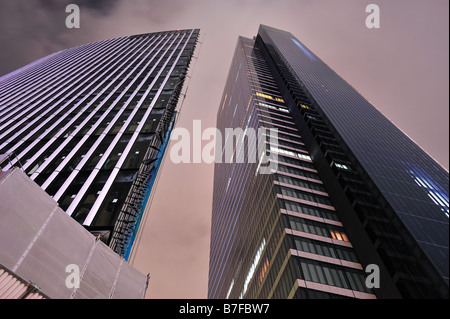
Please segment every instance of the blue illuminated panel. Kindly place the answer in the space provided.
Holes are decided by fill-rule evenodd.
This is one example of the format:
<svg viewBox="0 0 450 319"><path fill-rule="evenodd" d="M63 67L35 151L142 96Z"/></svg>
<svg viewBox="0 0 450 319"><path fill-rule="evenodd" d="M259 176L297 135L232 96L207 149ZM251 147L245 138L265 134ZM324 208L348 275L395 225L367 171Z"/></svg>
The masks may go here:
<svg viewBox="0 0 450 319"><path fill-rule="evenodd" d="M438 185L430 176L421 170L416 168L417 169L410 169L409 172L416 183L418 185L426 192L428 196L444 213L447 218L449 218L449 199L448 195L443 188Z"/></svg>
<svg viewBox="0 0 450 319"><path fill-rule="evenodd" d="M296 39L292 38L290 39L307 55L309 59L313 61L317 61L317 60L311 52L304 46L298 41Z"/></svg>

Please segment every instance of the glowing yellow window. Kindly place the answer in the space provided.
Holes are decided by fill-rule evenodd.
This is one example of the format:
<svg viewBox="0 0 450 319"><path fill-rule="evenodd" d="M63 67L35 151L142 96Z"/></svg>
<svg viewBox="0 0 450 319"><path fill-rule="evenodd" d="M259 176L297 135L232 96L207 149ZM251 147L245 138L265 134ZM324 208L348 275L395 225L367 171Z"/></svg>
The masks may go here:
<svg viewBox="0 0 450 319"><path fill-rule="evenodd" d="M337 240L344 241L348 242L349 241L348 238L345 233L341 233L334 231L330 231L332 238Z"/></svg>
<svg viewBox="0 0 450 319"><path fill-rule="evenodd" d="M269 95L263 93L257 92L256 91L256 95L259 96L266 98L273 99L273 97Z"/></svg>

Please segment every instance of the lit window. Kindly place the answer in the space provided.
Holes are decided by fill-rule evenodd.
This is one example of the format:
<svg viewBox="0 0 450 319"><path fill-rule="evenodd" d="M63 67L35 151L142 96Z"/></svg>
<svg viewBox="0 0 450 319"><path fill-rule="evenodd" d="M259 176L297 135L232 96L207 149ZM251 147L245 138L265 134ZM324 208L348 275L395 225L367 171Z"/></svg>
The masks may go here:
<svg viewBox="0 0 450 319"><path fill-rule="evenodd" d="M311 157L307 155L303 154L297 153L297 156L300 158L308 160L311 160Z"/></svg>
<svg viewBox="0 0 450 319"><path fill-rule="evenodd" d="M270 105L265 103L259 102L260 107L261 106L264 106L269 108L279 110L285 112L290 112L286 109L282 108L273 106L274 105Z"/></svg>
<svg viewBox="0 0 450 319"><path fill-rule="evenodd" d="M330 231L332 238L337 240L344 241L348 242L349 241L345 233L341 233L336 231Z"/></svg>
<svg viewBox="0 0 450 319"><path fill-rule="evenodd" d="M230 286L228 291L227 294L226 299L228 299L234 285L234 279L233 279Z"/></svg>
<svg viewBox="0 0 450 319"><path fill-rule="evenodd" d="M273 97L267 94L262 93L258 92L256 92L256 95L264 98L273 99Z"/></svg>
<svg viewBox="0 0 450 319"><path fill-rule="evenodd" d="M248 272L245 280L243 289L240 294L239 299L242 299L246 292L248 287L248 285L253 277L254 274L259 263L261 256L266 244L266 241L264 237L263 240L257 251L255 256L254 256L252 264Z"/></svg>
<svg viewBox="0 0 450 319"><path fill-rule="evenodd" d="M270 146L270 150L273 151L283 154L294 156L302 159L311 160L311 157L307 155L299 153L296 153L292 151L282 149L272 146Z"/></svg>
<svg viewBox="0 0 450 319"><path fill-rule="evenodd" d="M275 98L270 95L258 92L256 92L256 95L264 98L272 99L277 101L285 103L284 102L284 100L280 98L276 97Z"/></svg>
<svg viewBox="0 0 450 319"><path fill-rule="evenodd" d="M350 169L347 165L336 163L335 164L336 167L341 169L350 170Z"/></svg>
<svg viewBox="0 0 450 319"><path fill-rule="evenodd" d="M262 267L260 274L259 273L258 287L260 286L267 272L269 264L269 261L267 257L266 256L265 261Z"/></svg>

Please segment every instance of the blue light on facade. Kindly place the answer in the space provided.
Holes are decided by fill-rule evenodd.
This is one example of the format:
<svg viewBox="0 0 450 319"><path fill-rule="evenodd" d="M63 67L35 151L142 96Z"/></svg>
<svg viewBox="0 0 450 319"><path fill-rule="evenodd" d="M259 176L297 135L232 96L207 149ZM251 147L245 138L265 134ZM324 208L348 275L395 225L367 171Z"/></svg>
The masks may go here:
<svg viewBox="0 0 450 319"><path fill-rule="evenodd" d="M439 206L448 219L449 215L449 197L445 190L440 187L425 173L418 169L410 169L409 172L413 178L417 185L418 185L425 190L430 198L435 204Z"/></svg>
<svg viewBox="0 0 450 319"><path fill-rule="evenodd" d="M296 39L292 38L291 40L307 55L309 59L313 61L317 61L317 60L311 52L298 41Z"/></svg>

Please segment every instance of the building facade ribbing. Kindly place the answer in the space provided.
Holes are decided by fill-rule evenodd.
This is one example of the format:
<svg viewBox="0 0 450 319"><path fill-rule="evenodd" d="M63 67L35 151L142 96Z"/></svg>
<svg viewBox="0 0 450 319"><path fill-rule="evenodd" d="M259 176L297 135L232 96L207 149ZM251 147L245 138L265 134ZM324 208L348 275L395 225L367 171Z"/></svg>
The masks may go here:
<svg viewBox="0 0 450 319"><path fill-rule="evenodd" d="M176 107L199 34L198 28L128 36L86 44L54 53L0 78L0 154L7 154L2 170L8 170L15 166L21 167L37 184L56 200L64 211L93 232L102 236L113 249L124 257L128 255L176 116Z"/></svg>
<svg viewBox="0 0 450 319"><path fill-rule="evenodd" d="M268 152L277 153L277 165L272 174L257 174L258 163L216 163L215 169L209 283L209 298L332 298L345 297L368 298L448 298L448 173L290 33L261 25L255 40L239 38L217 117L218 128L272 127L278 129L278 144L267 146ZM380 271L380 288L367 289L365 269L368 265L377 265Z"/></svg>

